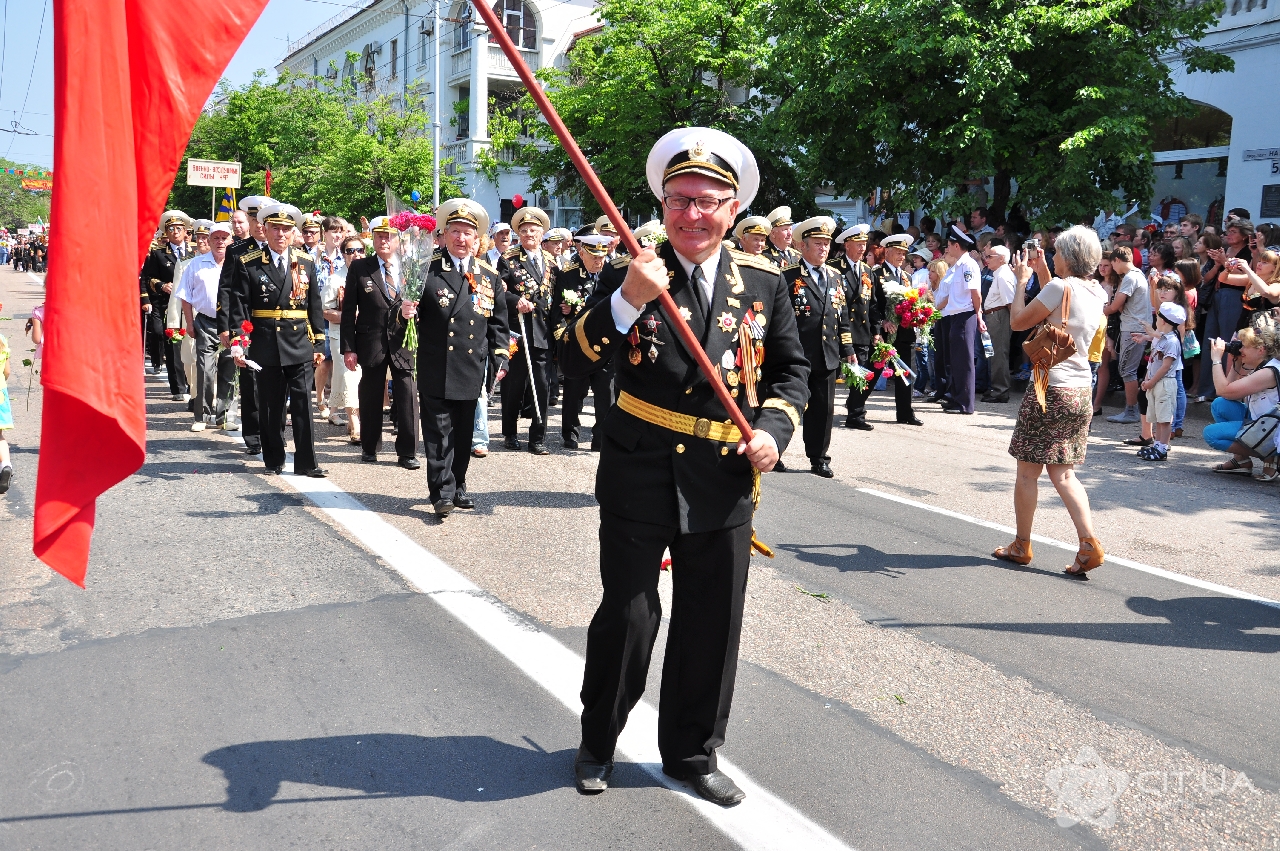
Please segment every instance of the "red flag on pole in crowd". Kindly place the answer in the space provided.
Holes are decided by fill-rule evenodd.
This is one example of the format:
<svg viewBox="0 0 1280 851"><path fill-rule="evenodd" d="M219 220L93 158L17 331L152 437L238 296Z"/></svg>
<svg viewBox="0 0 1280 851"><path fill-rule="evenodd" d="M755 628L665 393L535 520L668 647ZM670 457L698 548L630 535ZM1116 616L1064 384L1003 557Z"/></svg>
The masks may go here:
<svg viewBox="0 0 1280 851"><path fill-rule="evenodd" d="M163 0L54 0L55 182L51 220L55 225L46 284L46 337L42 383L45 391L36 497L33 550L41 560L73 582L83 587L97 497L138 469L144 461L146 423L143 378L138 273L167 198L194 123L218 79L267 2L254 0L225 5L202 22L198 39L192 37L190 16ZM71 235L76 223L113 221L116 235L107 240L83 241Z"/></svg>
<svg viewBox="0 0 1280 851"><path fill-rule="evenodd" d="M264 191L264 195L270 197L271 188L272 174L269 165L265 172Z"/></svg>

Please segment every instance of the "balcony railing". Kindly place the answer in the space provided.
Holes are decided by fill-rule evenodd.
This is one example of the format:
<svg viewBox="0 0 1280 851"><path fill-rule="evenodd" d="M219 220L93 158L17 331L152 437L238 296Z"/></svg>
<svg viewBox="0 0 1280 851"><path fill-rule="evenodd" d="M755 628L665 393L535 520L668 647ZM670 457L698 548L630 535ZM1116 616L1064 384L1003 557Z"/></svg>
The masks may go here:
<svg viewBox="0 0 1280 851"><path fill-rule="evenodd" d="M499 46L495 44L489 44L488 58L489 62L488 68L491 75L517 77L516 72ZM525 63L529 66L530 70L535 72L539 70L539 62L540 56L538 51L521 49L520 52Z"/></svg>

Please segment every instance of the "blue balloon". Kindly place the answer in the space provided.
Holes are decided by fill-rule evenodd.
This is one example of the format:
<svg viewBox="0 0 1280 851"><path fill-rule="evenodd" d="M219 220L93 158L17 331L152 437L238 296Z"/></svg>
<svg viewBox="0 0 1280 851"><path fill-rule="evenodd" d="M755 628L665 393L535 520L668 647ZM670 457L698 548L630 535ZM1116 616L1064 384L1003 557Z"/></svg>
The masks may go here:
<svg viewBox="0 0 1280 851"><path fill-rule="evenodd" d="M415 202L419 201L421 197L420 191L414 189L411 193L411 200Z"/></svg>

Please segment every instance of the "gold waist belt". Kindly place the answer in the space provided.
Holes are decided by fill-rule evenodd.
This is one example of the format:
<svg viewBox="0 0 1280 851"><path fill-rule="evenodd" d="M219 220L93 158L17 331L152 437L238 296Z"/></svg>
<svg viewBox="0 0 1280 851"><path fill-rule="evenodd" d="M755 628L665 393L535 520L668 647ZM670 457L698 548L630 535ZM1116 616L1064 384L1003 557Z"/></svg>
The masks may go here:
<svg viewBox="0 0 1280 851"><path fill-rule="evenodd" d="M305 310L294 310L274 309L272 310L253 310L251 313L252 318L259 319L287 319L289 320L308 319L308 312Z"/></svg>
<svg viewBox="0 0 1280 851"><path fill-rule="evenodd" d="M735 425L712 421L706 418L698 418L659 407L643 401L624 391L619 394L617 404L620 409L646 422L680 433L719 442L736 443L741 439L741 432Z"/></svg>

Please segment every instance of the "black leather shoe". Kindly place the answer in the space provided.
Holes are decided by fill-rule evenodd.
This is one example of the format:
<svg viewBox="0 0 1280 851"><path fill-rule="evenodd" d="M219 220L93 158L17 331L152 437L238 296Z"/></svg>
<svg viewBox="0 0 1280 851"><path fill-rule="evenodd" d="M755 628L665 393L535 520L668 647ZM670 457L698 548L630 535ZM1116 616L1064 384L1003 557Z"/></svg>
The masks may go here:
<svg viewBox="0 0 1280 851"><path fill-rule="evenodd" d="M584 748L580 747L574 764L575 784L579 792L583 794L598 794L606 790L614 767L612 759L602 763L597 760Z"/></svg>
<svg viewBox="0 0 1280 851"><path fill-rule="evenodd" d="M304 472L301 475L312 478L323 478L327 477L327 470L319 467L316 467L312 469Z"/></svg>
<svg viewBox="0 0 1280 851"><path fill-rule="evenodd" d="M688 776L688 781L699 795L709 801L724 807L732 807L742 802L746 798L745 794L732 779L722 772L718 770L709 774L700 774Z"/></svg>
<svg viewBox="0 0 1280 851"><path fill-rule="evenodd" d="M421 466L420 462L415 457L410 457L408 458L399 458L398 465L403 468L409 470L418 470Z"/></svg>
<svg viewBox="0 0 1280 851"><path fill-rule="evenodd" d="M948 400L941 403L942 410L946 411L955 410L961 410L961 406L954 402Z"/></svg>
<svg viewBox="0 0 1280 851"><path fill-rule="evenodd" d="M504 438L504 447L511 450L519 450L522 448L519 440L514 437L508 437Z"/></svg>
<svg viewBox="0 0 1280 851"><path fill-rule="evenodd" d="M368 463L377 463L377 457L376 453L362 451L361 456L361 461Z"/></svg>
<svg viewBox="0 0 1280 851"><path fill-rule="evenodd" d="M267 466L264 471L266 475L282 475L282 467L276 466Z"/></svg>
<svg viewBox="0 0 1280 851"><path fill-rule="evenodd" d="M464 491L457 491L453 499L453 506L459 509L474 509L475 503L473 499Z"/></svg>
<svg viewBox="0 0 1280 851"><path fill-rule="evenodd" d="M245 449L245 453L251 455L256 455L262 452L260 444L246 443Z"/></svg>
<svg viewBox="0 0 1280 851"><path fill-rule="evenodd" d="M1002 394L1004 395L996 396L984 395L981 400L985 403L1006 403L1010 400L1008 394Z"/></svg>
<svg viewBox="0 0 1280 851"><path fill-rule="evenodd" d="M550 454L549 450L542 442L534 443L531 442L529 446L529 452L534 455L543 456Z"/></svg>
<svg viewBox="0 0 1280 851"><path fill-rule="evenodd" d="M914 416L908 419L901 419L897 420L898 424L903 424L915 426L922 426L925 424L919 418Z"/></svg>
<svg viewBox="0 0 1280 851"><path fill-rule="evenodd" d="M563 442L563 447L566 449L577 450L579 447L578 441L574 440L565 439Z"/></svg>
<svg viewBox="0 0 1280 851"><path fill-rule="evenodd" d="M780 456L773 469L772 472L787 472L787 468Z"/></svg>
<svg viewBox="0 0 1280 851"><path fill-rule="evenodd" d="M950 407L944 408L944 413L948 414L967 415L971 415L975 413L972 411L965 411L958 406L954 406Z"/></svg>
<svg viewBox="0 0 1280 851"><path fill-rule="evenodd" d="M857 419L855 420L847 420L845 423L845 427L851 429L867 431L871 431L874 427L863 419Z"/></svg>
<svg viewBox="0 0 1280 851"><path fill-rule="evenodd" d="M833 478L834 474L828 462L824 460L811 463L811 472L816 475L826 478Z"/></svg>
<svg viewBox="0 0 1280 851"><path fill-rule="evenodd" d="M439 499L433 505L436 516L442 519L448 516L454 508L454 502L451 500Z"/></svg>
<svg viewBox="0 0 1280 851"><path fill-rule="evenodd" d="M944 401L944 397L939 394L931 394L925 398L925 402L930 403L938 403Z"/></svg>

